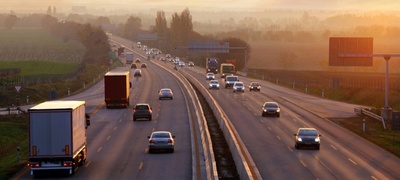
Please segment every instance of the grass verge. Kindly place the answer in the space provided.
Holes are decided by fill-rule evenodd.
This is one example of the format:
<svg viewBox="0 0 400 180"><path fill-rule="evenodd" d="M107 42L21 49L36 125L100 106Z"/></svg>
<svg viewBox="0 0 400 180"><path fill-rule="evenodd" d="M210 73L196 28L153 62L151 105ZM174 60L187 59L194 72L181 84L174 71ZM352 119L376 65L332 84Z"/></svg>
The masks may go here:
<svg viewBox="0 0 400 180"><path fill-rule="evenodd" d="M10 115L8 116L0 116L0 151L0 179L7 179L12 176L16 172L28 163L28 131L29 133L28 124L28 119L27 115ZM20 156L18 160L17 156L17 147L21 148L20 149Z"/></svg>

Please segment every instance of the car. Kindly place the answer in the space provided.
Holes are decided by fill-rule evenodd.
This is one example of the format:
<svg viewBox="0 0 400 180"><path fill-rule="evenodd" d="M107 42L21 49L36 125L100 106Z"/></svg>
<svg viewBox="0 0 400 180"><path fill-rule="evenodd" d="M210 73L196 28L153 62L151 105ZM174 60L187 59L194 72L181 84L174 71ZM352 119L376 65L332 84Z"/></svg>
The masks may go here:
<svg viewBox="0 0 400 180"><path fill-rule="evenodd" d="M162 88L161 90L160 88L159 95L159 100L167 98L167 99L171 99L172 101L173 97L173 91L169 88Z"/></svg>
<svg viewBox="0 0 400 180"><path fill-rule="evenodd" d="M233 92L240 92L238 91L243 92L245 91L245 87L243 82L238 81L234 83L233 86Z"/></svg>
<svg viewBox="0 0 400 180"><path fill-rule="evenodd" d="M184 67L185 65L185 63L183 61L179 61L179 65L180 67Z"/></svg>
<svg viewBox="0 0 400 180"><path fill-rule="evenodd" d="M136 121L138 119L148 119L150 122L152 119L152 110L151 106L147 103L139 103L135 105L133 109L133 121Z"/></svg>
<svg viewBox="0 0 400 180"><path fill-rule="evenodd" d="M190 61L188 64L189 67L194 67L194 62Z"/></svg>
<svg viewBox="0 0 400 180"><path fill-rule="evenodd" d="M140 63L141 62L139 58L136 58L135 61L135 63Z"/></svg>
<svg viewBox="0 0 400 180"><path fill-rule="evenodd" d="M263 117L268 116L273 116L280 117L280 107L277 102L265 102L262 107L262 115Z"/></svg>
<svg viewBox="0 0 400 180"><path fill-rule="evenodd" d="M213 73L207 73L206 76L206 80L214 80L215 78L215 74Z"/></svg>
<svg viewBox="0 0 400 180"><path fill-rule="evenodd" d="M134 77L141 77L142 75L142 73L140 69L135 69L134 73Z"/></svg>
<svg viewBox="0 0 400 180"><path fill-rule="evenodd" d="M166 131L155 131L149 136L148 137L148 152L151 153L152 153L157 150L160 151L164 150L169 152L172 153L174 152L174 141L175 136L170 133L172 132Z"/></svg>
<svg viewBox="0 0 400 180"><path fill-rule="evenodd" d="M259 83L257 82L251 82L249 86L249 91L260 91L261 89L261 87Z"/></svg>
<svg viewBox="0 0 400 180"><path fill-rule="evenodd" d="M218 80L211 80L209 84L209 89L219 89L220 85Z"/></svg>
<svg viewBox="0 0 400 180"><path fill-rule="evenodd" d="M294 134L295 138L295 147L296 149L300 149L302 147L307 147L305 146L314 147L318 150L320 149L320 138L321 136L315 128L299 128L296 134Z"/></svg>
<svg viewBox="0 0 400 180"><path fill-rule="evenodd" d="M137 69L137 65L135 64L131 64L131 69Z"/></svg>
<svg viewBox="0 0 400 180"><path fill-rule="evenodd" d="M170 54L166 54L165 58L166 57L167 58L171 58L171 55Z"/></svg>
<svg viewBox="0 0 400 180"><path fill-rule="evenodd" d="M141 66L141 68L147 68L147 64L146 63L142 63Z"/></svg>

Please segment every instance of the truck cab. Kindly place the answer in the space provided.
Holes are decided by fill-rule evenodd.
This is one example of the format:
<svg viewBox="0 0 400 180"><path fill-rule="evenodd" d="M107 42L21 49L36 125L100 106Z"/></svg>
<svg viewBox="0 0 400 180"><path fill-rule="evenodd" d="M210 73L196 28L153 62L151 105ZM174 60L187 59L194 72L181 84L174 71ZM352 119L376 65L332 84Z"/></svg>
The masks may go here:
<svg viewBox="0 0 400 180"><path fill-rule="evenodd" d="M238 76L234 75L227 75L229 76L225 76L225 88L228 88L233 87L234 83L238 81L239 81L239 80Z"/></svg>

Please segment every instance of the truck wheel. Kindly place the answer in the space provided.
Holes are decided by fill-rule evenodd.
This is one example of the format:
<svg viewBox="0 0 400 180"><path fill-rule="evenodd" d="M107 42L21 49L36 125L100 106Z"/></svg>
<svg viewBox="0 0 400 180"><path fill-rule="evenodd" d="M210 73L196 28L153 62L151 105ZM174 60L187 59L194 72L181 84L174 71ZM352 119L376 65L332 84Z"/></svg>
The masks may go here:
<svg viewBox="0 0 400 180"><path fill-rule="evenodd" d="M133 118L133 121L136 121L136 118Z"/></svg>

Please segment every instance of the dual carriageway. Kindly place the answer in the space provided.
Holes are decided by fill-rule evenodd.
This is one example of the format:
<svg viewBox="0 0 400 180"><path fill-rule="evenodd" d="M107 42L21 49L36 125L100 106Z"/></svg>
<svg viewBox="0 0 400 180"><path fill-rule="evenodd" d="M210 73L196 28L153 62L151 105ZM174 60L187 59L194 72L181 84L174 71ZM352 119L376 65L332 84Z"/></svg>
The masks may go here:
<svg viewBox="0 0 400 180"><path fill-rule="evenodd" d="M232 89L206 90L209 82L205 80L204 69L198 67L184 68L174 71L171 63L165 63L155 60L147 61L143 51L132 49L136 53L143 54L142 62L146 62L148 67L142 71L142 78L131 78L132 84L130 104L145 102L150 104L153 108L153 121L132 121L132 109L106 109L104 102L104 85L102 81L84 92L65 99L85 100L87 105L87 111L92 114L92 122L88 130L88 159L85 165L74 175L66 178L91 179L216 179L214 162L208 162L213 153L208 151L209 145L205 131L200 131L196 119L202 118L193 90L188 83L181 79L189 79L197 88L208 92L226 116L239 140L239 144L243 145L242 149L251 160L246 169L238 168L241 179L400 179L400 160L388 152L345 129L331 122L328 118L346 118L354 115L355 105L327 100L301 93L267 82L259 81L262 87L261 92L232 93ZM169 130L176 136L175 153L165 153L149 154L147 147L147 137L154 130ZM315 127L321 135L321 150L298 150L294 148L294 135L299 127ZM277 101L281 107L281 118L261 117L261 106L266 101ZM157 91L165 87L171 88L174 92L174 100L159 100ZM110 36L114 42L129 47L133 42L116 37ZM249 84L253 79L240 76L240 81ZM27 171L18 177L22 179L32 178Z"/></svg>

